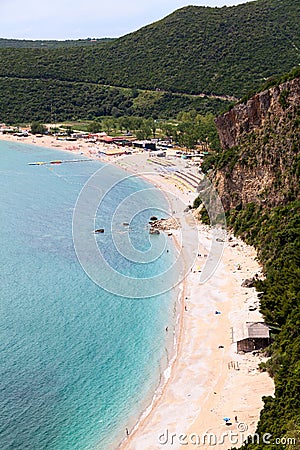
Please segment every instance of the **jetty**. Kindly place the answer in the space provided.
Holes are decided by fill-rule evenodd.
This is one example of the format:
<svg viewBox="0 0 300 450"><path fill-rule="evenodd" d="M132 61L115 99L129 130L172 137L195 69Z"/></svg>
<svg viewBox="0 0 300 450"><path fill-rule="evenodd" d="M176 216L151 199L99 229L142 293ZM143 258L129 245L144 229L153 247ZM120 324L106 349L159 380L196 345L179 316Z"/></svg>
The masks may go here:
<svg viewBox="0 0 300 450"><path fill-rule="evenodd" d="M43 161L33 162L28 163L28 165L51 165L55 164L72 163L83 162L87 161L91 161L91 159L72 159L68 160L54 160L46 162Z"/></svg>

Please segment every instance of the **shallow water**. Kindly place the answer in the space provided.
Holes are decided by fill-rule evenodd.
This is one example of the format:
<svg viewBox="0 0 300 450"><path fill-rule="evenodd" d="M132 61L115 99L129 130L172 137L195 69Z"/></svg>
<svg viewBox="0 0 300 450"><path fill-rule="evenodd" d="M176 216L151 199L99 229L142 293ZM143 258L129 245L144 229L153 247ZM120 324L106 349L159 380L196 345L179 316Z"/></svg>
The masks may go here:
<svg viewBox="0 0 300 450"><path fill-rule="evenodd" d="M0 197L1 243L0 252L1 270L0 293L1 303L0 326L1 369L0 378L0 446L1 450L86 449L114 449L124 436L125 427L133 427L134 421L149 402L169 359L176 313L174 291L154 297L146 298L147 292L141 292L141 298L128 298L115 295L95 284L79 263L74 248L72 237L72 219L75 203L84 184L102 164L94 161L53 166L29 166L27 162L57 159L73 159L74 155L27 145L0 142ZM162 272L171 262L174 255L170 242L166 241L160 246L165 250L151 262L130 262L132 248L127 255L117 251L110 232L96 238L110 265L128 277L151 277ZM125 174L114 167L101 179L105 188L106 176L117 180L117 188L109 193L96 213L95 225L110 230L111 219L122 198L127 200L130 195L138 190L146 205L147 199L166 209L165 200L159 192L147 191L150 185L139 179L118 182ZM150 216L162 213L154 208L147 208L134 216L130 233L130 243L142 255L152 246L146 225ZM124 205L120 218L129 217L138 199ZM120 225L119 236L125 230ZM169 334L164 330L168 324Z"/></svg>

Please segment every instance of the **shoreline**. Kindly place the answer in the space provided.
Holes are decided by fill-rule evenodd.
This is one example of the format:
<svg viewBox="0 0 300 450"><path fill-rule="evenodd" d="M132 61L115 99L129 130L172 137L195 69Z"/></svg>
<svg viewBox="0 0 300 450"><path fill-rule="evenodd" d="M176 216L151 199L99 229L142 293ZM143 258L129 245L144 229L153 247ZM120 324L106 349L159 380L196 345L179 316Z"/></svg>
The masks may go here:
<svg viewBox="0 0 300 450"><path fill-rule="evenodd" d="M129 172L129 174L143 179L161 191L161 193L167 200L171 208L171 202L168 196L170 189L166 190L166 186L162 185L159 180L154 180L146 174L137 174L137 169L126 167L122 163L124 156L105 157L104 155L98 156L91 155L90 150L94 146L89 143L85 142L81 144L79 149L65 147L61 144L54 146L55 140L52 136L45 136L37 139L32 135L26 138L22 138L8 134L6 135L0 134L0 139L9 142L15 142L19 144L24 144L33 145L42 148L52 149L71 154L81 152L81 156L106 164L110 164L124 171ZM176 362L179 352L179 348L183 331L182 322L183 318L184 302L186 287L186 278L174 288L179 290L177 297L174 301L174 305L177 311L174 328L174 334L173 341L170 348L171 352L169 364L165 367L161 373L161 380L151 395L151 402L142 410L137 419L133 420L134 425L131 429L131 434L138 430L140 424L147 420L158 403L163 393L171 378L174 366ZM125 436L116 447L121 450L129 438ZM179 251L181 246L172 232L172 239L175 246ZM102 148L107 148L106 144L100 144L97 149ZM183 198L184 191L179 193ZM133 157L142 152L138 151ZM169 374L165 377L166 372ZM126 159L130 158L126 155ZM153 171L149 172L153 174ZM172 188L172 186L167 187Z"/></svg>
<svg viewBox="0 0 300 450"><path fill-rule="evenodd" d="M186 276L179 285L172 289L179 289L179 294L174 303L179 305L178 312L175 322L172 354L169 363L162 372L163 378L155 390L150 404L143 410L131 431L129 435L124 438L117 447L118 450L125 450L132 439L134 439L135 434L139 432L140 428L146 424L148 419L158 405L168 386L172 379L172 375L176 365L181 349L182 339L182 335L184 331L183 324L187 286ZM174 234L172 237L175 247L180 251L180 245ZM164 190L162 194L166 195ZM167 376L164 375L168 372Z"/></svg>
<svg viewBox="0 0 300 450"><path fill-rule="evenodd" d="M132 428L129 435L124 437L121 442L114 447L114 449L121 450L127 446L129 442L132 438L139 430L141 426L145 423L157 406L169 383L172 375L173 369L177 359L179 351L180 336L182 332L182 328L180 324L182 317L182 311L179 312L175 321L174 334L172 350L173 354L171 356L169 363L163 370L161 373L161 380L156 388L154 392L151 396L151 400L150 402L139 415ZM184 290L180 290L178 297L174 302L178 304L181 310L182 305Z"/></svg>
<svg viewBox="0 0 300 450"><path fill-rule="evenodd" d="M229 427L236 432L240 423L246 424L248 432L254 433L262 405L261 395L273 395L274 389L273 381L266 374L258 372L257 367L260 358L251 354L237 355L231 342L230 330L246 320L262 320L258 311L249 312L249 302L259 301L253 289L241 288L241 281L254 275L259 269L255 251L238 239L234 238L231 243L226 242L223 257L217 271L209 281L201 286L199 282L199 270L205 262L204 254L208 253L212 238L206 227L199 225L201 236L201 257L197 259L190 274L183 280L179 316L177 349L174 347L174 362L163 371L170 370L169 378L162 385L157 387L150 405L143 411L129 436L125 438L118 447L121 450L152 450L164 448L176 449L183 448L178 439L179 434L203 433L210 432L219 436L229 429L224 425L223 417L238 417L238 422ZM138 172L145 170L147 163L139 160L136 155L122 157L96 157L91 154L91 145L84 143L78 149L70 150L54 144L54 138L47 136L37 139L35 137L23 138L7 135L0 135L0 139L70 152L81 151L83 155L104 163L109 163L138 176ZM183 184L179 187L169 176L161 176L152 169L152 175L143 177L162 191L163 195L171 192L187 204L193 197L192 191L187 189ZM169 433L177 433L172 442L161 443L166 439L167 429ZM218 449L228 449L229 442L215 446ZM184 444L186 448L196 448L190 441ZM214 314L215 309L221 311L220 317ZM192 242L186 245L191 248L196 244ZM211 446L201 445L201 448L211 448ZM172 237L176 246L175 233ZM240 370L232 369L239 366ZM148 163L149 173L151 168ZM236 269L239 264L241 269Z"/></svg>
<svg viewBox="0 0 300 450"><path fill-rule="evenodd" d="M274 390L273 382L266 373L261 373L256 369L261 357L251 355L237 355L233 348L229 332L234 319L230 316L232 309L227 299L218 299L219 294L224 295L224 287L226 281L221 280L219 274L219 279L213 281L209 294L213 297L216 287L220 290L213 300L214 306L202 301L202 305L193 304L190 290L188 313L184 312L183 321L183 337L170 379L156 406L151 415L139 423L139 427L125 442L121 449L127 450L154 449L178 449L183 447L179 440L179 435L185 435L190 436L198 434L200 440L207 432L216 435L218 442L224 433L230 431L235 432L244 431L250 434L254 433L263 404L261 399L262 395L272 395ZM233 422L236 415L239 423L233 423L229 429L222 419L229 415ZM227 449L234 444L226 443L213 446L219 449ZM185 441L185 448L195 448L195 443ZM223 311L221 316L214 316L214 307ZM227 287L227 295L231 295L235 283ZM198 313L193 318L190 309L198 307ZM222 317L222 330L217 322ZM203 444L201 448L208 449L212 446ZM199 348L199 343L207 346L207 348ZM238 273L237 281L241 281L241 274ZM241 430L238 426L244 426L246 430ZM222 262L221 274L225 266ZM220 343L225 348L219 349ZM194 284L192 290L198 289ZM237 446L243 445L241 440ZM214 324L210 323L215 317ZM206 292L208 287L203 287ZM243 245L239 240L239 245ZM207 315L203 317L205 311Z"/></svg>

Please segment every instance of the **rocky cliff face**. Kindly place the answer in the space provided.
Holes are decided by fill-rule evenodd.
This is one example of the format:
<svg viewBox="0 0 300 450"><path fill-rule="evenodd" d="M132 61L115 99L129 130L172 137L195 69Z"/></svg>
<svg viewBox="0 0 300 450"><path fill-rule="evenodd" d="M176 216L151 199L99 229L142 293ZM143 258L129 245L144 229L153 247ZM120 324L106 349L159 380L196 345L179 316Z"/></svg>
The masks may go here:
<svg viewBox="0 0 300 450"><path fill-rule="evenodd" d="M232 147L238 145L244 134L261 128L272 115L279 118L284 115L287 107L291 108L293 106L299 107L300 95L300 78L295 79L255 95L245 104L240 104L236 106L229 112L220 116L216 119L216 123L219 133L221 144L223 149L227 149Z"/></svg>
<svg viewBox="0 0 300 450"><path fill-rule="evenodd" d="M214 177L224 205L227 210L251 202L262 204L268 206L275 206L296 198L299 194L299 156L300 134L300 77L269 89L254 96L245 104L236 105L232 110L218 117L216 122L223 151L219 159Z"/></svg>

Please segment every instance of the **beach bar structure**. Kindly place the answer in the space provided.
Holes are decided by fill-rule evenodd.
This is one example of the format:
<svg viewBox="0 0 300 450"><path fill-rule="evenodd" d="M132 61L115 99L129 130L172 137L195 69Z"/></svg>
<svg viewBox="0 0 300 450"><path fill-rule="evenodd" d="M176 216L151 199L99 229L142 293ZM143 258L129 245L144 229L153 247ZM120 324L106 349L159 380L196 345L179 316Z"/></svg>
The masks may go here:
<svg viewBox="0 0 300 450"><path fill-rule="evenodd" d="M132 142L133 147L138 148L140 148L146 150L155 151L156 149L156 142L151 141L147 140L137 140Z"/></svg>
<svg viewBox="0 0 300 450"><path fill-rule="evenodd" d="M262 349L266 347L271 344L270 330L268 326L263 322L246 322L245 327L244 337L237 341L237 352L241 351L245 352L249 352Z"/></svg>

